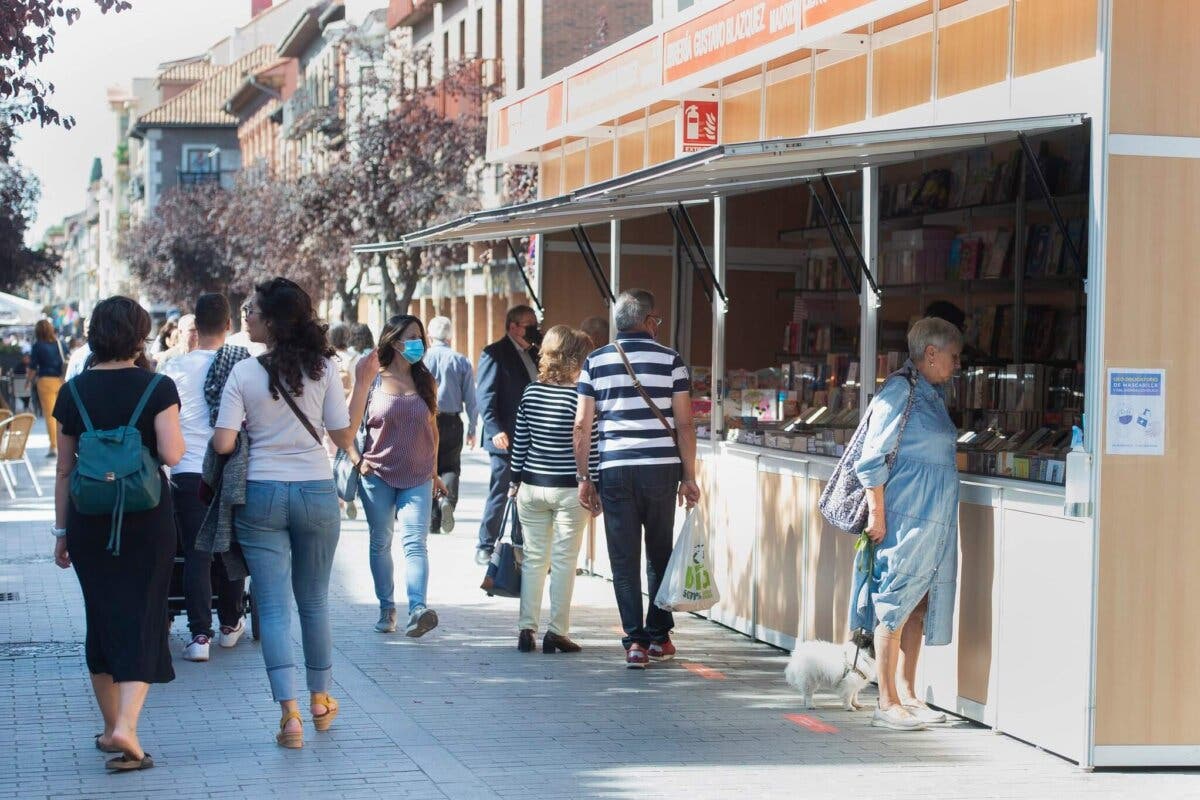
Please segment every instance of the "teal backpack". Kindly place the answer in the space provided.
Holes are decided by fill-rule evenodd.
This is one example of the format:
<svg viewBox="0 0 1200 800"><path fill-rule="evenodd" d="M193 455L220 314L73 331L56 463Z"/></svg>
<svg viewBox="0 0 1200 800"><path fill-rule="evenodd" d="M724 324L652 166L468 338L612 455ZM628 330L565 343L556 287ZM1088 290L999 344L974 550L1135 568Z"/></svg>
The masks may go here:
<svg viewBox="0 0 1200 800"><path fill-rule="evenodd" d="M120 554L121 528L125 512L138 512L155 508L161 500L160 463L144 445L136 424L162 375L156 373L143 393L127 426L96 431L76 389L76 380L67 383L86 430L79 438L76 464L70 476L69 494L78 513L92 515L111 514L110 536L106 547L115 557Z"/></svg>

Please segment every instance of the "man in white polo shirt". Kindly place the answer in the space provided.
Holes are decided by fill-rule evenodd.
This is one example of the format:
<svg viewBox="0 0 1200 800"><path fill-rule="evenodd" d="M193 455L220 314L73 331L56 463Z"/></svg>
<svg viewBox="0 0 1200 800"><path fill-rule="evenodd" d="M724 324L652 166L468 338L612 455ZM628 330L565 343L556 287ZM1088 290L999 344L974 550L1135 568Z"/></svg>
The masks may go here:
<svg viewBox="0 0 1200 800"><path fill-rule="evenodd" d="M621 293L614 306L617 340L591 353L583 365L576 387L580 396L574 435L580 503L594 512L603 508L614 590L625 636L626 666L644 669L649 661L666 661L676 654L670 638L674 616L653 604L672 551L676 500L690 508L699 500L700 490L695 481L696 433L692 422L689 373L678 352L654 341L664 320L654 313L654 296L646 290L634 289ZM598 489L589 479L588 465L593 417L597 418L600 457ZM643 531L646 545L649 610L644 611L640 569Z"/></svg>
<svg viewBox="0 0 1200 800"><path fill-rule="evenodd" d="M222 389L232 364L250 356L245 349L225 344L232 314L225 295L213 293L199 296L195 309L196 347L185 354L173 357L164 364L161 371L175 382L181 401L180 420L186 446L184 458L172 469L173 500L184 553L183 590L191 640L184 650L184 659L192 661L207 661L212 637L213 555L193 547L208 507L201 499L199 491L206 449L211 438ZM216 591L221 647L233 647L243 634L242 604L244 580L231 581L226 578L223 566L218 566Z"/></svg>

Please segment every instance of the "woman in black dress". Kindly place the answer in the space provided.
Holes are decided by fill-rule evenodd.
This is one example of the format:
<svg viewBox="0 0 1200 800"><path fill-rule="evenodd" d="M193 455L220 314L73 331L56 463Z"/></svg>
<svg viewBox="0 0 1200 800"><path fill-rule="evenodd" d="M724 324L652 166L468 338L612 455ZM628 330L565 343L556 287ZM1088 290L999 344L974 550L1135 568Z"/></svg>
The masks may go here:
<svg viewBox="0 0 1200 800"><path fill-rule="evenodd" d="M168 648L167 594L177 542L170 489L160 469L161 500L155 509L124 514L118 556L108 550L111 515L84 515L75 510L69 496L69 479L75 464L79 436L87 430L72 391L63 390L53 411L60 429L55 494L55 562L64 569L74 564L84 598L87 628L85 653L94 691L104 722L104 732L96 737L96 745L101 751L124 754L106 763L113 770L144 769L154 764L142 748L136 730L150 683L166 683L175 678ZM134 300L117 296L98 303L89 323L89 343L95 359L92 367L71 380L95 431L126 426L155 373L145 369L144 345L152 327L149 315ZM148 451L168 467L177 464L186 449L179 422L179 398L173 381L161 377L135 424Z"/></svg>

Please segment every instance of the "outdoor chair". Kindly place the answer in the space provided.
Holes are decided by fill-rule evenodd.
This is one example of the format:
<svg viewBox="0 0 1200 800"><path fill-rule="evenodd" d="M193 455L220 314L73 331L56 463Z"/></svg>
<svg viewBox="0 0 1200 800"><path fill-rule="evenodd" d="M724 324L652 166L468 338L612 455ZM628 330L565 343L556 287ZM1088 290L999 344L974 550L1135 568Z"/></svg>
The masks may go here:
<svg viewBox="0 0 1200 800"><path fill-rule="evenodd" d="M35 416L30 413L21 413L0 421L0 475L11 498L15 499L16 474L13 468L13 463L23 463L28 473L36 493L40 497L43 493L32 465L26 451L30 433L35 423Z"/></svg>

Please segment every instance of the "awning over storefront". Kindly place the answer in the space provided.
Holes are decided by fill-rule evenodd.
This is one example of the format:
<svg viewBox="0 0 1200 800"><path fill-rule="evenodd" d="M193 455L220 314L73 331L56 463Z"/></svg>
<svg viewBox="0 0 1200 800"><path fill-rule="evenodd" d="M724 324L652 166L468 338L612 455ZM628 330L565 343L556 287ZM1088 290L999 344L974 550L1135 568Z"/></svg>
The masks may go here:
<svg viewBox="0 0 1200 800"><path fill-rule="evenodd" d="M830 175L916 160L943 152L963 150L1017 138L1019 134L1047 133L1083 123L1084 114L1070 114L972 123L770 140L718 146L546 200L478 212L409 234L399 241L358 245L354 252L369 253L441 243L500 240L655 214L680 203L703 203L711 198L770 189Z"/></svg>

